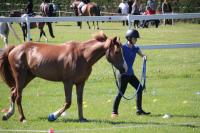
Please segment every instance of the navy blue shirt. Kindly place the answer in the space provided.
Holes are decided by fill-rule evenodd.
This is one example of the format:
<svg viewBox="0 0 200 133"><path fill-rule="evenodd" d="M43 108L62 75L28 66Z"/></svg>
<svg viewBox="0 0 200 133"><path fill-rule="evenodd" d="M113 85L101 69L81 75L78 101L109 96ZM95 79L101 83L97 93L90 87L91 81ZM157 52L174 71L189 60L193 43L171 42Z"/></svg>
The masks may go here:
<svg viewBox="0 0 200 133"><path fill-rule="evenodd" d="M123 51L123 55L128 67L128 71L124 74L127 75L134 75L133 67L132 67L135 60L136 55L140 49L139 47L134 45L132 48L128 47L128 44L127 43L122 46Z"/></svg>

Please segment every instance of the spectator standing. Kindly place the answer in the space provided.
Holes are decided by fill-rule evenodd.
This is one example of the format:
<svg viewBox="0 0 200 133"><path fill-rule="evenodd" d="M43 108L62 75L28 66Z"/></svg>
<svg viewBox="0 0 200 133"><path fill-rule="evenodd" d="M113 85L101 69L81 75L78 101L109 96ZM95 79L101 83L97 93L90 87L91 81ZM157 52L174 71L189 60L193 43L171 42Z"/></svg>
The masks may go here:
<svg viewBox="0 0 200 133"><path fill-rule="evenodd" d="M171 4L167 1L169 0L164 0L162 4L162 12L163 14L168 13L172 13L172 11ZM164 21L165 26L167 24L173 25L172 24L172 20L166 19Z"/></svg>
<svg viewBox="0 0 200 133"><path fill-rule="evenodd" d="M131 14L134 15L140 15L140 5L139 0L135 0L132 6L132 10ZM137 28L135 27L139 28L139 20L134 20L134 28Z"/></svg>
<svg viewBox="0 0 200 133"><path fill-rule="evenodd" d="M51 4L52 4L53 8L53 12L54 16L56 16L56 12L59 11L59 6L53 2L55 1L53 0Z"/></svg>
<svg viewBox="0 0 200 133"><path fill-rule="evenodd" d="M128 0L128 3L127 1L129 8L129 9L128 13L131 14L132 10L132 6L134 2L134 0Z"/></svg>
<svg viewBox="0 0 200 133"><path fill-rule="evenodd" d="M147 3L147 7L150 7L151 9L151 14L155 14L156 12L157 7L157 3L156 0L148 0Z"/></svg>
<svg viewBox="0 0 200 133"><path fill-rule="evenodd" d="M118 13L120 13L122 15L128 15L129 7L128 3L124 0L121 0L123 1L119 4L118 9ZM126 21L123 21L123 26L128 25L128 21L124 22Z"/></svg>

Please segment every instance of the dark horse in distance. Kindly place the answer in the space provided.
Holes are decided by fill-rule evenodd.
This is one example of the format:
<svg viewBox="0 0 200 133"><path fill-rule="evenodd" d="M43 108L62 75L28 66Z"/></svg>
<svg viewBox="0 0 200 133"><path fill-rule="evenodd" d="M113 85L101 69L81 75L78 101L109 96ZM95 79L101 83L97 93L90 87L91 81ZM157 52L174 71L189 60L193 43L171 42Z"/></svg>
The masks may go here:
<svg viewBox="0 0 200 133"><path fill-rule="evenodd" d="M56 120L64 111L70 107L72 98L72 91L73 85L76 85L77 96L78 112L79 120L82 122L86 121L83 115L83 92L85 83L91 73L93 65L101 58L105 55L108 61L114 66L122 73L127 71L127 65L123 57L121 46L121 44L118 37L109 38L102 32L100 32L92 39L85 42L80 42L72 41L64 43L60 45L50 45L42 43L27 42L21 45L15 46L8 46L3 52L0 56L0 73L3 79L10 88L11 94L11 98L9 111L3 116L2 120L7 120L14 114L15 106L15 102L16 102L20 116L20 121L25 122L25 118L22 107L22 94L23 90L28 83L33 79L37 77L52 81L58 81L63 82L64 86L65 96L65 102L62 108L58 110L50 115L49 120L52 121Z"/></svg>
<svg viewBox="0 0 200 133"><path fill-rule="evenodd" d="M46 34L44 31L45 22L31 22L30 25L30 29L37 28L40 30L40 35L37 41L40 41L41 37L44 36L46 43L48 40ZM24 14L20 11L13 11L10 13L10 17L27 17L28 15L29 14ZM25 23L20 23L20 25L22 29L24 41L26 41L27 35L27 24ZM54 38L52 27L50 29L49 27L49 32L52 38ZM35 18L42 17L41 15L40 15L36 15L31 17L37 17Z"/></svg>
<svg viewBox="0 0 200 133"><path fill-rule="evenodd" d="M82 10L82 16L100 16L100 10L96 3L92 2L89 3L84 5L81 10ZM81 1L74 1L71 6L73 9L76 16L79 16L78 5L79 5ZM81 28L82 28L82 24L80 21L78 24L80 27ZM97 20L96 25L97 23L97 29L99 29L98 22ZM91 28L89 24L89 22L87 22L89 29ZM93 22L94 30L95 28L95 23Z"/></svg>

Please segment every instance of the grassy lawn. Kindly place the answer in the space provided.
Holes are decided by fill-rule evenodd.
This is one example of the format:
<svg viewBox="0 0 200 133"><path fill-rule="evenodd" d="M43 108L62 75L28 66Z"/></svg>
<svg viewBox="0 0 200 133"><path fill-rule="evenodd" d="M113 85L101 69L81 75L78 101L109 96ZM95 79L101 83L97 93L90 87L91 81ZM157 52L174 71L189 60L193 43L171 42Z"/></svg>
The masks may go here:
<svg viewBox="0 0 200 133"><path fill-rule="evenodd" d="M159 133L174 133L179 132L183 133L194 132L200 132L200 95L196 94L200 91L200 48L191 48L187 49L175 49L153 50L143 50L148 57L147 66L147 89L143 96L143 109L152 113L150 116L137 116L135 113L136 109L135 104L135 99L130 101L122 100L119 109L119 117L114 120L110 118L114 98L117 92L111 66L104 57L94 65L92 74L86 83L84 94L84 116L90 121L85 123L78 123L78 118L75 89L73 89L73 95L72 106L66 112L66 116L61 117L54 122L48 122L47 118L50 113L54 112L64 104L64 92L62 83L52 82L37 78L32 81L24 90L23 95L23 106L25 115L27 119L26 123L20 123L18 119L19 115L16 106L15 114L7 121L0 121L0 133L3 129L10 130L39 130L44 130L48 131L52 127L55 131L72 132L93 132L97 133L108 132L122 133L126 132ZM200 43L200 25L196 24L178 23L174 26L161 26L157 29L153 27L146 29L138 29L141 35L141 39L138 39L138 44L145 45L165 44L188 43ZM74 23L67 22L65 23L53 23L56 39L51 39L45 26L45 30L49 39L49 43L53 44L57 44L72 40L84 41L90 39L92 34L99 30L89 30L85 22L81 31ZM107 35L112 37L116 36L120 36L123 43L125 40L124 35L128 27L122 27L122 23L113 23L100 23L100 29L104 31ZM0 80L0 110L9 107L9 88ZM134 66L137 77L141 75L141 58L137 58ZM40 32L35 28L31 33L33 40L37 40ZM125 96L130 97L133 95L134 91L129 85ZM9 44L17 44L16 40L10 32ZM14 26L22 38L21 30L18 25ZM161 118L167 113L171 117L167 119ZM0 47L3 48L3 41L0 39ZM1 118L4 113L0 113Z"/></svg>

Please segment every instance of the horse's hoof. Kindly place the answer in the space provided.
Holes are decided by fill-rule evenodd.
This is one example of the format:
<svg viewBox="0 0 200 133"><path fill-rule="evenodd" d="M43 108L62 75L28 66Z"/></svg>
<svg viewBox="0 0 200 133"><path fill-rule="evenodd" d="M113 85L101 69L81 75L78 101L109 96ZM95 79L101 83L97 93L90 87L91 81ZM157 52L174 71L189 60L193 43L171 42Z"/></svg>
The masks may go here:
<svg viewBox="0 0 200 133"><path fill-rule="evenodd" d="M9 119L5 116L3 116L2 119L4 121L8 120Z"/></svg>
<svg viewBox="0 0 200 133"><path fill-rule="evenodd" d="M53 115L55 114L50 114L48 117L48 121L50 121L51 122L56 120L55 116Z"/></svg>
<svg viewBox="0 0 200 133"><path fill-rule="evenodd" d="M25 123L26 121L27 120L23 117L24 118L20 118L20 122Z"/></svg>
<svg viewBox="0 0 200 133"><path fill-rule="evenodd" d="M25 119L21 122L23 123L26 123L27 121Z"/></svg>
<svg viewBox="0 0 200 133"><path fill-rule="evenodd" d="M79 118L79 122L83 123L81 122L87 122L89 121L85 118L81 118L80 120Z"/></svg>

